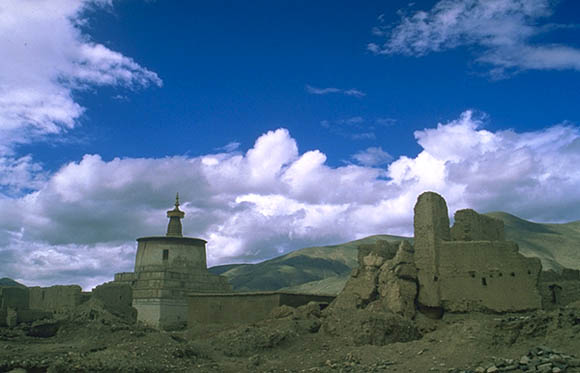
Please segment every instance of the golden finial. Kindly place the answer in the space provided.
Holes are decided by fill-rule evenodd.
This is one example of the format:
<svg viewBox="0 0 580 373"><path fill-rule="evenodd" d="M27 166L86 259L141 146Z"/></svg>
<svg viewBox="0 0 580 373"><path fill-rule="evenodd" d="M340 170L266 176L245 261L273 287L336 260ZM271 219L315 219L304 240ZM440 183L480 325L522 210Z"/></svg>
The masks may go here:
<svg viewBox="0 0 580 373"><path fill-rule="evenodd" d="M184 218L185 213L179 209L179 195L177 192L175 203L175 207L173 210L167 211L167 217L170 218L167 231L166 236L182 237L182 228L180 219Z"/></svg>

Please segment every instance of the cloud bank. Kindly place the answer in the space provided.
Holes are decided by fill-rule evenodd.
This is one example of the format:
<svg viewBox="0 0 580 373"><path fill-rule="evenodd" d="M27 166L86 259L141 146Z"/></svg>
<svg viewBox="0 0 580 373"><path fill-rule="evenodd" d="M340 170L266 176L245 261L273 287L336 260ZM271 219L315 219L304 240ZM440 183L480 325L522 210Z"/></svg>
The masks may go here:
<svg viewBox="0 0 580 373"><path fill-rule="evenodd" d="M326 156L317 149L300 152L296 140L283 128L265 133L246 152L226 151L194 157L102 159L99 155L86 155L79 161L66 164L55 173L34 178L38 171L21 168L19 178L33 190L20 197L0 197L0 254L3 276L9 276L30 284L79 283L86 288L111 279L115 272L132 270L137 236L164 235L167 222L165 211L170 209L175 192L179 191L186 217L183 223L185 235L208 239L208 261L210 265L266 259L300 247L341 242L377 233L412 235L412 210L418 194L429 189L440 193L447 199L450 211L471 206L480 211L501 210L539 221L555 221L580 219L576 206L580 205L580 172L576 166L580 161L580 128L565 124L555 125L540 131L519 133L510 130L493 132L484 129L481 121L469 110L456 119L414 133L422 151L414 157L400 156L385 167L375 167L386 162L389 154L380 148L371 148L352 157L360 163L334 167L326 165Z"/></svg>
<svg viewBox="0 0 580 373"><path fill-rule="evenodd" d="M92 41L82 28L87 26L86 14L94 9L111 6L108 0L87 0L83 1L67 0L35 1L3 0L0 9L0 50L5 51L0 59L0 155L14 154L14 146L39 140L51 135L61 134L74 128L85 109L74 100L74 91L96 86L123 86L131 89L151 85L161 85L162 81L155 73L142 67L130 58ZM6 159L0 163L22 163L30 162L26 158Z"/></svg>
<svg viewBox="0 0 580 373"><path fill-rule="evenodd" d="M580 70L580 49L560 44L544 44L535 42L534 38L565 26L541 23L552 15L556 2L549 0L440 0L430 11L418 11L411 14L401 13L400 22L392 27L382 24L372 30L374 35L387 38L383 44L372 43L368 44L368 50L378 54L400 54L412 56L422 56L432 52L438 52L462 46L475 46L476 61L493 66L491 73L499 78L508 72L526 70L562 70L567 69Z"/></svg>

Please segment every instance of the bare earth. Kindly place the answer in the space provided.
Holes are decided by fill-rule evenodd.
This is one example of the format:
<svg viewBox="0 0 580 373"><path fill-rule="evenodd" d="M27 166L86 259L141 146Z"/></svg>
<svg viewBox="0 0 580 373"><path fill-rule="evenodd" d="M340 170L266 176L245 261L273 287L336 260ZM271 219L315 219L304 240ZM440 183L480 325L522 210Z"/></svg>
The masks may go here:
<svg viewBox="0 0 580 373"><path fill-rule="evenodd" d="M403 343L393 343L382 346L356 345L352 338L331 336L324 327L325 312L314 314L297 313L249 325L199 325L187 330L168 332L159 331L139 325L132 325L102 309L84 309L54 321L0 329L0 372L181 372L391 372L524 372L580 372L580 307L577 303L557 310L501 315L473 313L469 314L447 314L435 321L418 314L415 322L422 334L420 339Z"/></svg>

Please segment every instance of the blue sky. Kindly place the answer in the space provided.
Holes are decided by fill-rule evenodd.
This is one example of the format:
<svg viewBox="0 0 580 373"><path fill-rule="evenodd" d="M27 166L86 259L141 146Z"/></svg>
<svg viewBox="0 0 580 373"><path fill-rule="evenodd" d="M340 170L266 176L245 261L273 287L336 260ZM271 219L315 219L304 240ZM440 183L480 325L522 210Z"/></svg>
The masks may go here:
<svg viewBox="0 0 580 373"><path fill-rule="evenodd" d="M580 158L580 68L579 5L576 1L521 0L365 1L318 1L213 2L70 0L24 2L7 0L0 7L0 184L0 265L0 276L9 276L30 284L79 283L87 288L112 278L114 272L132 270L136 237L164 233L165 215L177 190L183 196L185 234L208 239L209 264L263 260L300 247L341 242L376 233L412 234L412 207L419 192L434 189L447 199L451 212L468 206L480 211L503 210L535 221L567 221L580 219L580 175L576 166Z"/></svg>

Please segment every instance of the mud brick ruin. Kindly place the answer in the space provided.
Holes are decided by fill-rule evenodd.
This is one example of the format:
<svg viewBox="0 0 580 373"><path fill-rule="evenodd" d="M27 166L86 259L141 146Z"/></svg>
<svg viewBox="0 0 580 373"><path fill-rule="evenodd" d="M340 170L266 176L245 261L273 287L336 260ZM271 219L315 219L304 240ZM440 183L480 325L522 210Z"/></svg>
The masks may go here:
<svg viewBox="0 0 580 373"><path fill-rule="evenodd" d="M458 312L487 310L497 312L510 312L537 309L541 307L541 299L537 286L541 263L538 258L527 258L519 253L517 243L504 240L503 221L477 214L474 210L460 210L455 213L455 224L450 230L447 207L444 199L436 193L428 192L419 196L415 209L414 227L415 233L414 244L415 252L414 257L417 270L418 292L418 306L440 307L447 311Z"/></svg>
<svg viewBox="0 0 580 373"><path fill-rule="evenodd" d="M161 329L183 327L186 323L251 322L270 317L273 310L281 306L299 307L310 302L329 303L324 329L332 333L340 333L346 330L379 323L397 332L403 340L416 338L413 326L404 322L414 319L419 312L431 317L439 317L445 312L513 312L555 308L580 300L580 270L565 269L561 274L551 271L542 272L540 259L521 256L515 242L505 240L503 222L468 209L455 212L455 224L450 227L446 202L439 194L427 191L419 196L414 209L414 240L395 242L379 241L371 245L361 245L358 249L358 268L354 269L343 290L337 297L308 294L290 294L282 292L262 292L242 293L234 292L225 277L209 273L206 264L206 240L182 236L181 220L184 216L177 197L174 209L167 212L169 220L166 236L139 237L134 272L116 274L114 281L98 286L91 292L83 292L80 286L27 287L0 287L0 325L14 326L21 322L30 322L68 312L91 302L97 302L107 309ZM361 337L365 341L375 339L370 331ZM347 320L337 310L351 310Z"/></svg>
<svg viewBox="0 0 580 373"><path fill-rule="evenodd" d="M562 306L580 299L580 271L568 269L561 274L553 272L542 272L540 259L525 257L519 253L518 245L514 242L505 240L503 222L478 213L470 209L460 210L455 213L455 224L450 227L446 202L440 195L427 191L419 196L414 209L414 234L413 245L408 241L389 242L380 240L374 244L360 245L358 255L359 268L354 269L343 290L328 309L386 311L396 313L406 319L414 319L418 311L432 318L439 318L445 312L515 312ZM332 326L336 331L341 328Z"/></svg>

